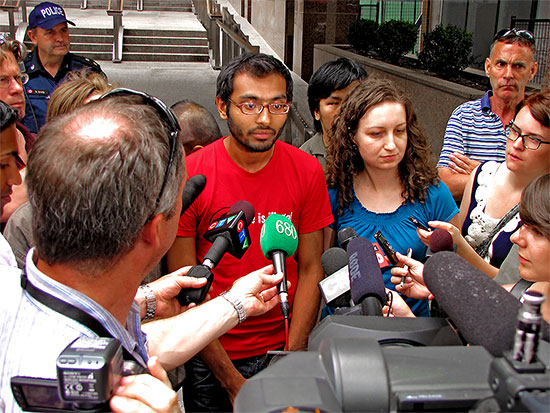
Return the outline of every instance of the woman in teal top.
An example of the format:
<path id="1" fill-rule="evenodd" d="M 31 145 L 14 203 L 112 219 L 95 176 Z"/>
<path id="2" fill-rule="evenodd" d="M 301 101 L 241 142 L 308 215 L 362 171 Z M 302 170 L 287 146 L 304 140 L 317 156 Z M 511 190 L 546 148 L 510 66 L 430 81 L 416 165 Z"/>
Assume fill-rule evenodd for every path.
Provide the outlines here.
<path id="1" fill-rule="evenodd" d="M 374 79 L 361 82 L 343 102 L 340 113 L 333 126 L 331 139 L 327 154 L 327 180 L 330 200 L 335 221 L 331 229 L 326 230 L 327 247 L 336 245 L 336 234 L 341 228 L 352 227 L 359 236 L 369 239 L 376 246 L 375 232 L 380 231 L 396 251 L 406 254 L 408 248 L 412 248 L 412 256 L 418 260 L 424 259 L 427 249 L 418 236 L 415 226 L 407 218 L 412 216 L 425 225 L 433 220 L 454 222 L 459 211 L 448 188 L 439 180 L 429 144 L 420 130 L 410 101 L 391 81 Z M 425 316 L 429 314 L 426 300 L 405 299 L 416 315 Z M 386 287 L 393 289 L 390 271 L 392 267 L 386 258 L 380 264 Z"/>

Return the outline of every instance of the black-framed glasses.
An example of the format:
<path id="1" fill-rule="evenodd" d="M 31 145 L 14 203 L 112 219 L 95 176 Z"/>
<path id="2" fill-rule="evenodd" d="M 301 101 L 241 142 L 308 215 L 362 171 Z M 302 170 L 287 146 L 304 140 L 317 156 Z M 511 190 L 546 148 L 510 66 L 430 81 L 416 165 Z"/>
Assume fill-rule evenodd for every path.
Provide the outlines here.
<path id="1" fill-rule="evenodd" d="M 268 108 L 269 113 L 276 115 L 283 115 L 289 113 L 291 105 L 290 103 L 276 103 L 262 104 L 251 101 L 244 102 L 239 104 L 229 99 L 230 102 L 241 110 L 242 113 L 248 115 L 258 115 L 263 111 L 264 107 Z"/>
<path id="2" fill-rule="evenodd" d="M 169 137 L 169 156 L 162 184 L 155 205 L 154 211 L 156 210 L 159 204 L 165 188 L 172 165 L 175 151 L 178 134 L 180 130 L 180 127 L 176 117 L 170 108 L 163 102 L 159 99 L 151 95 L 142 92 L 127 88 L 117 88 L 105 93 L 99 98 L 100 100 L 111 96 L 137 96 L 142 98 L 144 103 L 153 108 L 168 127 Z"/>
<path id="3" fill-rule="evenodd" d="M 15 76 L 0 76 L 0 89 L 6 89 L 10 87 L 12 83 L 12 81 L 15 81 L 21 85 L 21 86 L 27 83 L 29 79 L 29 75 L 26 73 L 21 73 Z"/>
<path id="4" fill-rule="evenodd" d="M 520 128 L 511 121 L 506 127 L 506 134 L 508 139 L 515 142 L 519 138 L 521 138 L 523 144 L 526 149 L 535 150 L 539 148 L 541 144 L 550 144 L 550 141 L 545 141 L 536 137 L 529 135 L 523 134 Z"/>
<path id="5" fill-rule="evenodd" d="M 510 28 L 512 29 L 506 28 L 499 31 L 494 37 L 494 41 L 507 38 L 516 37 L 520 37 L 534 44 L 535 40 L 534 35 L 530 31 L 522 29 Z"/>

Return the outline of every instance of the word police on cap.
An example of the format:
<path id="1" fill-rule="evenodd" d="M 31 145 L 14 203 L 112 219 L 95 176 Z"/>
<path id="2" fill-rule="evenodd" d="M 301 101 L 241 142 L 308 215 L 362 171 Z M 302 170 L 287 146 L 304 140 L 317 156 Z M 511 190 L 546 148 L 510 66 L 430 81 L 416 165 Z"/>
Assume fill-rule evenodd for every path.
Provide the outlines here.
<path id="1" fill-rule="evenodd" d="M 58 14 L 64 16 L 65 16 L 64 11 L 61 7 L 57 6 L 51 6 L 43 9 L 41 11 L 43 18 L 45 18 L 49 16 Z"/>

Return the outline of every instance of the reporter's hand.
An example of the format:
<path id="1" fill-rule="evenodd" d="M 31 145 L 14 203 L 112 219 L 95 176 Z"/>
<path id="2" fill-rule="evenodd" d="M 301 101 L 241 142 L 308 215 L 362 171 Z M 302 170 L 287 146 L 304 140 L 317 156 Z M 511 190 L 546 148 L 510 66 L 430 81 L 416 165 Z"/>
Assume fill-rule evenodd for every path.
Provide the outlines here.
<path id="1" fill-rule="evenodd" d="M 148 360 L 148 367 L 151 374 L 145 374 L 123 377 L 110 402 L 110 406 L 113 412 L 117 413 L 142 412 L 165 412 L 170 413 L 181 412 L 178 403 L 176 394 L 172 389 L 171 385 L 166 372 L 162 367 L 157 357 L 153 356 Z"/>
<path id="2" fill-rule="evenodd" d="M 207 281 L 206 278 L 187 277 L 186 275 L 191 267 L 185 266 L 148 284 L 155 294 L 157 301 L 156 306 L 155 319 L 171 317 L 185 311 L 193 307 L 197 304 L 192 303 L 188 306 L 182 306 L 176 298 L 181 289 L 186 288 L 199 288 L 205 285 Z M 136 299 L 142 308 L 146 308 L 142 304 L 144 297 L 139 296 L 139 291 Z M 210 299 L 208 294 L 205 301 Z"/>
<path id="3" fill-rule="evenodd" d="M 457 247 L 457 253 L 469 247 L 469 245 L 466 240 L 462 235 L 460 230 L 455 226 L 449 222 L 439 221 L 430 221 L 429 224 L 431 227 L 436 228 L 443 229 L 449 232 L 452 236 L 453 242 Z"/>
<path id="4" fill-rule="evenodd" d="M 400 295 L 396 292 L 386 288 L 386 293 L 391 294 L 392 303 L 391 308 L 387 305 L 382 308 L 382 312 L 384 316 L 391 317 L 415 317 L 414 313 Z M 388 310 L 390 312 L 388 315 Z"/>
<path id="5" fill-rule="evenodd" d="M 273 265 L 269 265 L 261 269 L 253 272 L 236 280 L 231 289 L 231 291 L 235 292 L 240 299 L 246 311 L 248 317 L 261 315 L 275 307 L 279 302 L 279 298 L 276 285 L 282 280 L 282 274 L 274 274 L 274 270 Z M 289 287 L 291 283 L 287 281 Z"/>
<path id="6" fill-rule="evenodd" d="M 434 297 L 424 284 L 423 273 L 424 265 L 420 262 L 398 252 L 396 253 L 400 266 L 396 266 L 391 269 L 391 282 L 396 285 L 396 289 L 398 292 L 411 298 L 420 299 L 431 299 Z M 400 285 L 403 276 L 407 277 L 403 286 Z M 403 268 L 404 265 L 408 265 L 408 269 Z"/>
<path id="7" fill-rule="evenodd" d="M 451 162 L 449 162 L 448 167 L 455 173 L 461 174 L 470 175 L 472 172 L 480 163 L 479 161 L 473 160 L 463 154 L 458 152 L 453 152 L 455 153 L 449 155 Z"/>

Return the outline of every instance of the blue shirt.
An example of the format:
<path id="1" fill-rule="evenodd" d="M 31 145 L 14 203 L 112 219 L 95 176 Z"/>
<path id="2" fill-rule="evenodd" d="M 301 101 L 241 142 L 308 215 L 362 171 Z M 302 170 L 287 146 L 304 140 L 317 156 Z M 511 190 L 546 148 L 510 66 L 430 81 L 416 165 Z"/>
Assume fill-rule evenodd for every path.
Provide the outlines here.
<path id="1" fill-rule="evenodd" d="M 94 72 L 102 73 L 100 66 L 93 60 L 85 57 L 73 54 L 69 52 L 64 57 L 61 66 L 55 76 L 51 76 L 51 74 L 45 70 L 38 56 L 38 52 L 34 50 L 24 59 L 25 71 L 29 76 L 29 80 L 24 86 L 26 105 L 25 116 L 22 123 L 32 132 L 36 134 L 46 121 L 47 107 L 51 94 L 58 85 L 63 82 L 70 71 L 81 71 L 86 70 Z"/>
<path id="2" fill-rule="evenodd" d="M 56 361 L 58 356 L 66 346 L 79 337 L 98 337 L 95 333 L 76 321 L 57 312 L 37 301 L 21 288 L 20 281 L 21 270 L 0 266 L 0 276 L 3 282 L 3 298 L 0 303 L 0 397 L 5 405 L 5 412 L 21 412 L 13 397 L 10 385 L 10 378 L 14 376 L 23 376 L 43 378 L 56 378 Z M 122 326 L 108 311 L 86 296 L 48 277 L 37 269 L 33 261 L 34 248 L 27 254 L 26 269 L 27 277 L 36 287 L 60 299 L 77 307 L 96 318 L 133 356 L 145 366 L 147 358 L 146 336 L 141 330 L 140 325 L 139 305 L 134 301 L 128 317 L 126 327 Z"/>
<path id="3" fill-rule="evenodd" d="M 506 139 L 505 129 L 499 116 L 491 111 L 490 98 L 492 92 L 488 91 L 482 98 L 464 103 L 455 109 L 451 115 L 446 128 L 443 145 L 437 167 L 448 167 L 450 161 L 449 155 L 455 152 L 462 153 L 470 158 L 481 162 L 490 161 L 496 161 L 501 162 L 505 161 Z"/>
<path id="4" fill-rule="evenodd" d="M 412 257 L 420 262 L 424 259 L 427 249 L 418 236 L 414 224 L 407 219 L 412 216 L 425 225 L 431 220 L 450 221 L 459 211 L 447 186 L 442 182 L 438 185 L 432 185 L 428 189 L 425 203 L 407 201 L 391 213 L 377 213 L 367 210 L 360 202 L 355 195 L 351 205 L 352 209 L 346 208 L 341 216 L 337 214 L 338 209 L 337 190 L 329 188 L 329 196 L 335 222 L 331 227 L 337 232 L 344 227 L 352 227 L 359 236 L 366 238 L 374 244 L 376 240 L 373 236 L 379 229 L 396 252 L 406 254 L 408 248 L 412 248 L 413 252 Z M 406 302 L 417 316 L 429 316 L 427 300 L 418 300 L 404 297 Z M 395 290 L 395 286 L 391 282 L 391 269 L 394 265 L 389 264 L 381 269 L 386 287 Z"/>

